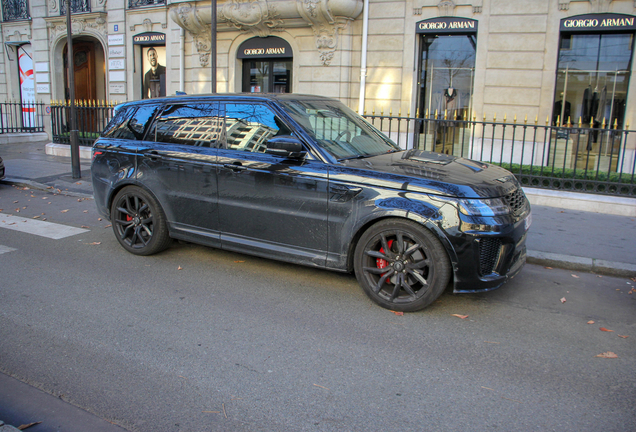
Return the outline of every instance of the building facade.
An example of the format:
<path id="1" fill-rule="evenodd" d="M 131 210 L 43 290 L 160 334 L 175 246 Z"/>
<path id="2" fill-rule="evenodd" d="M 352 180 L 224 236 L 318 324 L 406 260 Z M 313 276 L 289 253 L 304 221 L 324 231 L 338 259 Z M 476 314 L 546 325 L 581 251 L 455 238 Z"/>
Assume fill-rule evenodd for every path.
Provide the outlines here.
<path id="1" fill-rule="evenodd" d="M 352 108 L 412 116 L 448 112 L 464 118 L 528 119 L 551 124 L 568 123 L 600 124 L 604 121 L 623 129 L 636 123 L 636 81 L 632 80 L 636 3 L 632 0 L 370 0 L 365 14 L 365 0 L 217 0 L 217 92 L 288 92 L 318 94 L 338 98 Z M 210 92 L 211 1 L 140 0 L 71 0 L 76 99 L 116 102 L 172 94 L 181 90 L 189 94 Z M 0 99 L 50 101 L 69 99 L 65 0 L 2 0 L 2 40 L 0 62 Z"/>

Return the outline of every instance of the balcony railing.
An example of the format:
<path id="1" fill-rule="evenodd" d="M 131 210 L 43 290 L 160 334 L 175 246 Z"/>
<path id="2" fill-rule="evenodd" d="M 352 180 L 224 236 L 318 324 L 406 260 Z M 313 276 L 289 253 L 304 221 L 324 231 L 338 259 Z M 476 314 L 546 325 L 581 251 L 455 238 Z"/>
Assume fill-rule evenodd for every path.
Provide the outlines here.
<path id="1" fill-rule="evenodd" d="M 74 13 L 87 12 L 91 12 L 90 0 L 70 0 L 70 4 L 71 12 Z M 66 15 L 66 0 L 60 0 L 60 15 Z"/>
<path id="2" fill-rule="evenodd" d="M 128 8 L 131 9 L 141 8 L 141 7 L 157 5 L 162 5 L 166 3 L 166 0 L 129 0 L 128 3 Z"/>
<path id="3" fill-rule="evenodd" d="M 2 0 L 3 17 L 3 21 L 8 22 L 6 21 L 26 20 L 30 19 L 29 8 L 27 0 Z"/>

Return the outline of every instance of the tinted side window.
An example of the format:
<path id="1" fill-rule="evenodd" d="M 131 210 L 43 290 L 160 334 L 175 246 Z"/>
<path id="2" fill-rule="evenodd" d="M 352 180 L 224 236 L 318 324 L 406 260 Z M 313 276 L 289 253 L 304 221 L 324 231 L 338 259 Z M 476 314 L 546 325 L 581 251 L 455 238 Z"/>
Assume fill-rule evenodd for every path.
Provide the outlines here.
<path id="1" fill-rule="evenodd" d="M 218 104 L 208 103 L 194 103 L 186 105 L 172 105 L 166 107 L 155 123 L 153 133 L 157 142 L 197 146 L 204 147 L 216 147 L 222 127 L 218 114 Z"/>
<path id="2" fill-rule="evenodd" d="M 129 116 L 136 108 L 129 106 L 118 106 L 114 108 L 115 112 L 113 117 L 106 127 L 102 133 L 102 136 L 106 137 L 113 138 L 119 128 L 127 121 Z"/>
<path id="3" fill-rule="evenodd" d="M 225 148 L 235 150 L 255 152 L 265 152 L 266 148 L 266 143 L 269 138 L 276 135 L 289 135 L 292 133 L 275 114 L 270 108 L 264 105 L 251 103 L 225 104 L 225 129 L 226 139 Z"/>
<path id="4" fill-rule="evenodd" d="M 158 105 L 145 105 L 138 107 L 126 107 L 117 111 L 113 119 L 104 132 L 105 137 L 121 139 L 136 140 L 142 140 L 149 124 L 149 122 L 153 117 L 158 108 Z"/>

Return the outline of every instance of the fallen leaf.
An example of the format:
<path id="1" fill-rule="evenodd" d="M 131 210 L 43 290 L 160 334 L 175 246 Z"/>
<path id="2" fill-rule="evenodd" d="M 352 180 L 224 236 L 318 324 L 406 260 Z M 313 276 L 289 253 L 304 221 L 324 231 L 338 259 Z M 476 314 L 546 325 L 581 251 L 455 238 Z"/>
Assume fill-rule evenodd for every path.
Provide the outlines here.
<path id="1" fill-rule="evenodd" d="M 593 324 L 596 322 L 592 320 L 591 320 L 586 323 L 588 324 Z"/>
<path id="2" fill-rule="evenodd" d="M 580 277 L 574 274 L 570 275 L 575 278 L 579 278 Z"/>
<path id="3" fill-rule="evenodd" d="M 619 335 L 617 334 L 618 337 L 624 338 L 628 338 L 630 336 L 624 335 Z"/>
<path id="4" fill-rule="evenodd" d="M 396 315 L 399 316 L 403 316 L 403 312 L 394 311 L 390 311 L 392 312 Z"/>
<path id="5" fill-rule="evenodd" d="M 607 332 L 613 332 L 613 330 L 610 330 L 606 328 L 602 327 L 598 328 L 602 331 Z"/>
<path id="6" fill-rule="evenodd" d="M 601 354 L 595 356 L 595 357 L 612 359 L 618 357 L 617 354 L 608 351 Z"/>
<path id="7" fill-rule="evenodd" d="M 545 267 L 545 269 L 554 269 L 551 267 Z"/>
<path id="8" fill-rule="evenodd" d="M 560 299 L 561 303 L 565 303 L 566 302 L 566 298 L 564 297 Z"/>
<path id="9" fill-rule="evenodd" d="M 84 210 L 83 213 L 88 213 L 88 210 Z"/>
<path id="10" fill-rule="evenodd" d="M 242 260 L 238 260 L 234 261 L 234 263 L 243 263 L 246 261 Z"/>
<path id="11" fill-rule="evenodd" d="M 81 228 L 85 228 L 87 229 L 90 227 L 83 225 L 82 224 Z"/>
<path id="12" fill-rule="evenodd" d="M 452 314 L 450 315 L 453 316 L 463 319 L 468 318 L 468 315 Z"/>
<path id="13" fill-rule="evenodd" d="M 41 216 L 37 215 L 32 218 L 34 219 L 39 219 L 40 217 Z"/>
<path id="14" fill-rule="evenodd" d="M 28 428 L 42 423 L 43 422 L 39 421 L 37 422 L 33 422 L 28 424 L 24 424 L 18 427 L 17 428 L 17 429 L 22 430 L 24 430 Z"/>
<path id="15" fill-rule="evenodd" d="M 98 218 L 98 221 L 102 221 L 102 218 Z"/>
<path id="16" fill-rule="evenodd" d="M 182 270 L 184 269 L 180 266 L 179 265 L 177 270 Z"/>
<path id="17" fill-rule="evenodd" d="M 61 213 L 65 213 L 69 211 L 67 208 L 66 210 L 62 210 Z"/>
<path id="18" fill-rule="evenodd" d="M 104 227 L 105 228 L 113 227 L 112 226 L 112 224 L 109 224 Z"/>
<path id="19" fill-rule="evenodd" d="M 94 242 L 90 243 L 90 245 L 99 245 L 102 243 L 100 242 Z"/>
<path id="20" fill-rule="evenodd" d="M 319 387 L 323 389 L 330 390 L 327 388 L 317 384 L 313 384 L 314 386 Z"/>

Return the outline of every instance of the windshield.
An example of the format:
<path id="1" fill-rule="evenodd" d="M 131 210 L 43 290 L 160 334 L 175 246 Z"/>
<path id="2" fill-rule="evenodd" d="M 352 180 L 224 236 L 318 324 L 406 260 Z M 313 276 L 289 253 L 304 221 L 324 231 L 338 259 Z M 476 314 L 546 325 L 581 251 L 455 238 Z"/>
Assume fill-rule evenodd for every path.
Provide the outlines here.
<path id="1" fill-rule="evenodd" d="M 389 139 L 367 122 L 363 118 L 340 102 L 332 100 L 295 100 L 293 101 L 281 101 L 282 105 L 286 108 L 286 112 L 308 132 L 318 143 L 324 149 L 339 160 L 361 158 L 400 151 L 400 147 Z"/>

